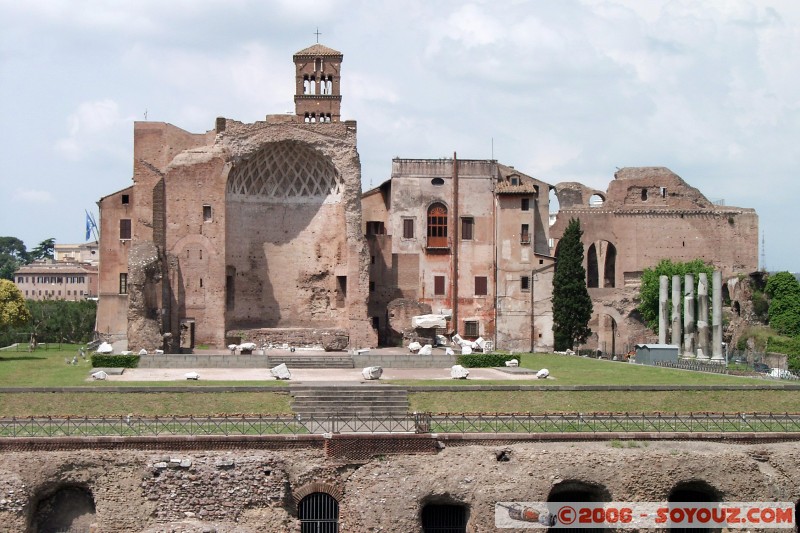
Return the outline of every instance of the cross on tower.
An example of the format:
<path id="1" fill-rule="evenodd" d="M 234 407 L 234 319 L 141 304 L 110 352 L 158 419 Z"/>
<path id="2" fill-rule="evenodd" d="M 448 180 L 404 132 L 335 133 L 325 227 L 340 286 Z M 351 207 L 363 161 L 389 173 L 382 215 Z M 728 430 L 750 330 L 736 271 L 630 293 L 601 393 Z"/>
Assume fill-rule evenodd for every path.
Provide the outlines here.
<path id="1" fill-rule="evenodd" d="M 315 33 L 316 37 L 316 42 L 319 43 L 319 37 L 321 34 L 318 29 L 318 26 L 317 29 Z"/>

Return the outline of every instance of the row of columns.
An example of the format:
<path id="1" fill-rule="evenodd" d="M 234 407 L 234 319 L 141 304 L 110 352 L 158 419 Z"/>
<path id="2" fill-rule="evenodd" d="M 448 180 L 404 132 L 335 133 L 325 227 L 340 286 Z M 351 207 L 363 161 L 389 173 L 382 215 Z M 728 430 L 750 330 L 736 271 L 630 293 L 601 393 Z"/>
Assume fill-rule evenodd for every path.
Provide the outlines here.
<path id="1" fill-rule="evenodd" d="M 680 317 L 681 287 L 681 275 L 672 276 L 671 292 L 672 300 L 671 327 L 668 323 L 668 306 L 669 278 L 665 275 L 660 276 L 659 283 L 659 344 L 667 344 L 667 331 L 671 329 L 671 344 L 682 348 L 682 358 L 715 363 L 725 363 L 722 347 L 722 279 L 720 271 L 714 271 L 712 288 L 712 339 L 709 347 L 708 300 L 708 279 L 705 273 L 698 274 L 697 295 L 695 299 L 695 283 L 693 274 L 686 274 L 684 279 L 683 306 L 684 314 L 682 322 Z"/>

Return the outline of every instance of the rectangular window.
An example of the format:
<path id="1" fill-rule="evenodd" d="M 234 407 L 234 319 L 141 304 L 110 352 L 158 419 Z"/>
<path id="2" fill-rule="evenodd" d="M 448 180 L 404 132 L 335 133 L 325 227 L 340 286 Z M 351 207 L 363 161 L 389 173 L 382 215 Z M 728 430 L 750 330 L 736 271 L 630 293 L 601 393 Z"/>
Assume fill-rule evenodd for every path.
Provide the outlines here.
<path id="1" fill-rule="evenodd" d="M 127 294 L 127 273 L 120 273 L 119 276 L 119 294 Z M 81 291 L 81 295 L 82 293 L 84 291 Z"/>
<path id="2" fill-rule="evenodd" d="M 530 277 L 528 276 L 522 276 L 520 280 L 521 282 L 520 284 L 521 290 L 525 292 L 529 292 L 531 287 L 530 282 Z"/>
<path id="3" fill-rule="evenodd" d="M 384 222 L 380 221 L 367 221 L 366 228 L 366 236 L 382 235 L 386 234 L 385 233 L 385 227 Z"/>
<path id="4" fill-rule="evenodd" d="M 208 222 L 212 221 L 212 209 L 210 205 L 203 205 L 203 218 L 204 222 Z"/>
<path id="5" fill-rule="evenodd" d="M 124 193 L 121 197 L 121 202 L 124 206 L 125 205 L 129 204 L 129 195 L 125 194 Z"/>
<path id="6" fill-rule="evenodd" d="M 122 240 L 131 240 L 131 219 L 120 219 L 120 225 L 119 238 Z"/>
<path id="7" fill-rule="evenodd" d="M 374 281 L 370 281 L 369 284 L 369 292 L 374 292 L 375 290 L 375 283 Z"/>
<path id="8" fill-rule="evenodd" d="M 464 337 L 479 337 L 479 325 L 478 321 L 464 321 Z"/>
<path id="9" fill-rule="evenodd" d="M 415 235 L 414 234 L 414 219 L 409 218 L 405 218 L 403 221 L 403 239 L 413 239 Z"/>
<path id="10" fill-rule="evenodd" d="M 474 278 L 475 282 L 475 296 L 486 296 L 488 293 L 488 281 L 486 276 L 477 276 Z"/>
<path id="11" fill-rule="evenodd" d="M 461 236 L 462 240 L 473 240 L 474 228 L 474 217 L 463 217 L 462 219 Z"/>
<path id="12" fill-rule="evenodd" d="M 524 211 L 529 211 L 530 207 L 530 199 L 528 198 L 522 198 L 521 201 L 521 210 Z"/>
<path id="13" fill-rule="evenodd" d="M 434 276 L 434 295 L 445 295 L 445 276 Z"/>
<path id="14" fill-rule="evenodd" d="M 520 237 L 520 242 L 524 244 L 529 244 L 530 242 L 529 224 L 522 224 L 521 226 Z"/>

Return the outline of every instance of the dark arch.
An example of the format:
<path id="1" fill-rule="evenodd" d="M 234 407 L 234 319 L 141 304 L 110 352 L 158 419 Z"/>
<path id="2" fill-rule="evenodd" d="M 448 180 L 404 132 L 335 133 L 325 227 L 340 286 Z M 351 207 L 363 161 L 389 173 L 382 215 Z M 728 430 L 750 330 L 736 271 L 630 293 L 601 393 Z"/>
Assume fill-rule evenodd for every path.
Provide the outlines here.
<path id="1" fill-rule="evenodd" d="M 611 501 L 611 496 L 605 486 L 599 484 L 577 480 L 565 480 L 552 487 L 548 495 L 547 502 L 565 502 L 598 503 L 607 502 Z M 596 533 L 604 530 L 596 528 L 588 529 L 576 528 L 574 529 L 570 528 L 571 533 L 573 531 L 591 533 Z M 550 528 L 550 531 L 564 531 L 564 529 L 558 528 Z"/>
<path id="2" fill-rule="evenodd" d="M 713 487 L 705 481 L 698 479 L 694 479 L 677 483 L 670 492 L 668 498 L 668 502 L 688 502 L 692 503 L 713 502 L 720 502 L 722 495 Z M 712 533 L 722 531 L 718 528 L 703 528 L 705 529 L 693 528 L 674 527 L 669 530 L 680 532 L 699 532 Z"/>
<path id="3" fill-rule="evenodd" d="M 469 507 L 461 502 L 457 502 L 448 499 L 444 500 L 431 500 L 424 504 L 420 516 L 423 533 L 466 533 L 469 519 Z"/>
<path id="4" fill-rule="evenodd" d="M 63 484 L 41 494 L 34 503 L 31 515 L 31 533 L 57 533 L 65 531 L 88 531 L 90 526 L 94 522 L 95 504 L 92 492 L 84 486 L 73 484 Z"/>
<path id="5" fill-rule="evenodd" d="M 740 316 L 741 314 L 741 310 L 739 301 L 734 301 L 732 305 L 732 308 L 736 315 L 736 316 Z"/>
<path id="6" fill-rule="evenodd" d="M 430 248 L 444 248 L 448 247 L 448 209 L 443 203 L 437 202 L 430 205 L 427 212 L 427 246 Z"/>
<path id="7" fill-rule="evenodd" d="M 431 179 L 431 184 L 435 186 L 440 186 L 444 185 L 444 179 L 440 177 L 436 177 L 436 178 Z"/>
<path id="8" fill-rule="evenodd" d="M 301 533 L 338 533 L 339 529 L 339 503 L 332 495 L 322 492 L 314 492 L 301 499 L 298 505 L 298 515 L 301 525 Z"/>
<path id="9" fill-rule="evenodd" d="M 604 276 L 604 281 L 603 286 L 609 288 L 615 288 L 616 264 L 617 253 L 616 248 L 611 242 L 606 241 L 607 243 L 605 253 Z"/>
<path id="10" fill-rule="evenodd" d="M 587 251 L 587 288 L 599 288 L 599 276 L 598 267 L 597 250 L 595 244 L 592 242 Z"/>

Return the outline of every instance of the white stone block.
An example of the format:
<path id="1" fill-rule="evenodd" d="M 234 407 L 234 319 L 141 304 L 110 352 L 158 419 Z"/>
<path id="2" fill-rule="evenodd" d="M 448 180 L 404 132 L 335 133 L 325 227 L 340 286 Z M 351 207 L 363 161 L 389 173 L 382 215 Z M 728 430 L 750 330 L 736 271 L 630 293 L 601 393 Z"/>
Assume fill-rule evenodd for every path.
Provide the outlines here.
<path id="1" fill-rule="evenodd" d="M 106 342 L 104 342 L 99 345 L 97 349 L 97 353 L 102 354 L 109 354 L 113 353 L 113 346 Z"/>
<path id="2" fill-rule="evenodd" d="M 101 370 L 91 374 L 91 377 L 95 380 L 106 380 L 108 376 L 108 374 Z"/>
<path id="3" fill-rule="evenodd" d="M 453 356 L 454 354 L 453 348 L 447 347 L 445 351 L 445 354 L 449 356 Z"/>
<path id="4" fill-rule="evenodd" d="M 419 355 L 432 355 L 432 345 L 428 344 L 425 344 L 418 352 Z"/>
<path id="5" fill-rule="evenodd" d="M 370 380 L 376 380 L 380 378 L 383 371 L 382 367 L 378 366 L 372 366 L 370 367 L 365 367 L 362 371 L 362 375 L 365 379 Z"/>
<path id="6" fill-rule="evenodd" d="M 199 380 L 200 375 L 196 372 L 192 371 L 185 374 L 185 378 L 188 380 Z"/>
<path id="7" fill-rule="evenodd" d="M 417 328 L 446 328 L 446 317 L 442 315 L 429 314 L 427 315 L 412 316 L 412 327 Z"/>
<path id="8" fill-rule="evenodd" d="M 462 345 L 461 347 L 461 351 L 462 355 L 467 355 L 472 353 L 472 349 L 471 346 L 466 345 Z"/>
<path id="9" fill-rule="evenodd" d="M 455 365 L 451 367 L 450 375 L 452 379 L 467 379 L 469 374 L 469 370 L 460 365 Z"/>
<path id="10" fill-rule="evenodd" d="M 408 346 L 408 349 L 412 352 L 416 352 L 420 350 L 422 346 L 419 342 L 413 341 L 415 342 L 411 342 Z"/>
<path id="11" fill-rule="evenodd" d="M 516 359 L 513 359 L 506 361 L 505 364 L 506 367 L 518 367 L 519 365 L 519 361 Z"/>
<path id="12" fill-rule="evenodd" d="M 545 368 L 538 371 L 536 375 L 538 380 L 539 379 L 546 379 L 549 375 L 549 370 Z"/>
<path id="13" fill-rule="evenodd" d="M 142 348 L 138 353 L 138 355 L 142 356 L 144 355 L 148 355 L 148 351 L 146 349 Z"/>
<path id="14" fill-rule="evenodd" d="M 275 367 L 270 370 L 271 375 L 280 380 L 287 380 L 291 379 L 291 374 L 288 368 L 285 363 L 281 363 L 281 364 Z"/>
<path id="15" fill-rule="evenodd" d="M 486 342 L 482 337 L 478 337 L 474 343 L 474 348 L 478 348 L 482 351 L 484 351 Z"/>

